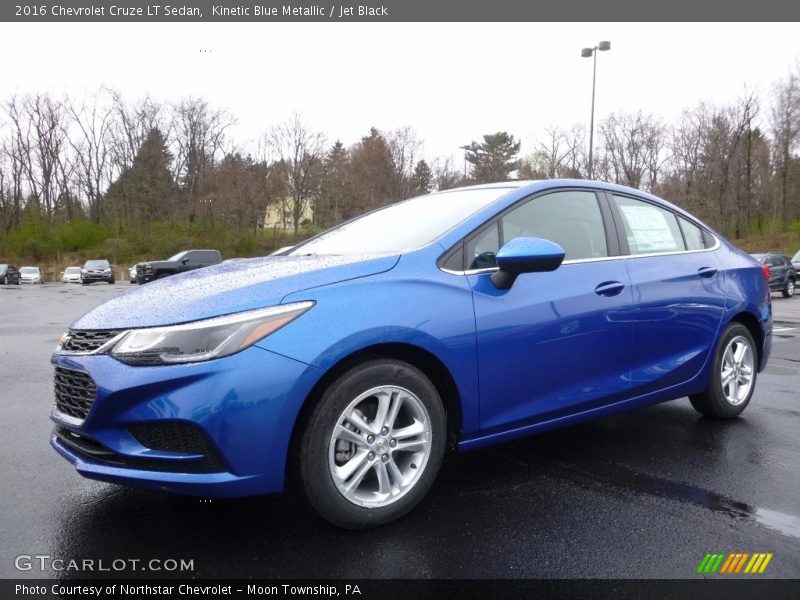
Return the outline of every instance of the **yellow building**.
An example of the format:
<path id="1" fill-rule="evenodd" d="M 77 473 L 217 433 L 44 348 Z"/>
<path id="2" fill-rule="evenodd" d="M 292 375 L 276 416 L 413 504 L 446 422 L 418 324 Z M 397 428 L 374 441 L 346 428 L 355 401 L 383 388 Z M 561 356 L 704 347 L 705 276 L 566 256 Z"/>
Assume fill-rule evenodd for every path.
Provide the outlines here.
<path id="1" fill-rule="evenodd" d="M 292 206 L 292 200 L 288 198 L 281 202 L 275 202 L 267 205 L 265 212 L 264 223 L 264 228 L 271 228 L 288 230 L 293 229 Z M 313 210 L 308 202 L 303 211 L 299 220 L 299 226 L 309 223 L 313 223 Z"/>

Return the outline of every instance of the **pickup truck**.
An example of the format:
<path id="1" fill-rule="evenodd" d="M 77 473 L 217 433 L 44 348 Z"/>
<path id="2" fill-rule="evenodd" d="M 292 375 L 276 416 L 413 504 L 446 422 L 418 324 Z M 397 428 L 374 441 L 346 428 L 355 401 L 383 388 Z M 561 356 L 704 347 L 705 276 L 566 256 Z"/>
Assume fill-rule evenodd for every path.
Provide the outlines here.
<path id="1" fill-rule="evenodd" d="M 163 261 L 152 261 L 144 262 L 136 264 L 136 282 L 140 284 L 196 269 L 221 263 L 221 251 L 204 249 L 204 250 L 185 250 Z"/>

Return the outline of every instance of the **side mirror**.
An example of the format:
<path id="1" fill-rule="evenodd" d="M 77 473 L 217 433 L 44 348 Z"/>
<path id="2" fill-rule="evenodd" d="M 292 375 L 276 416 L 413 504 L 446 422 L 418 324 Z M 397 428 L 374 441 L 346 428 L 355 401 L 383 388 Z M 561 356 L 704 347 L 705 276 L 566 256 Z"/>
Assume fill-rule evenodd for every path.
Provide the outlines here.
<path id="1" fill-rule="evenodd" d="M 534 272 L 550 272 L 558 268 L 564 260 L 565 252 L 563 248 L 557 244 L 548 240 L 538 238 L 518 237 L 509 241 L 497 252 L 496 261 L 499 268 L 491 277 L 492 283 L 499 289 L 510 289 L 519 274 Z"/>
<path id="2" fill-rule="evenodd" d="M 184 265 L 188 264 L 189 260 L 188 258 L 185 258 L 181 260 L 181 264 Z"/>

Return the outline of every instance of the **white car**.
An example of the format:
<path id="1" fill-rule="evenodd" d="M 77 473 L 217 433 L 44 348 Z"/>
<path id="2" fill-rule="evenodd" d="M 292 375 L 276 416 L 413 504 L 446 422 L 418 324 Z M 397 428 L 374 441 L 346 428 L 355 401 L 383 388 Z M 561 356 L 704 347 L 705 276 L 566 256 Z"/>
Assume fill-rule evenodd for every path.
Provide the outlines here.
<path id="1" fill-rule="evenodd" d="M 81 267 L 72 266 L 65 269 L 62 273 L 62 283 L 80 283 L 81 279 Z"/>
<path id="2" fill-rule="evenodd" d="M 129 272 L 129 280 L 131 284 L 135 284 L 137 283 L 136 278 L 136 265 L 134 265 L 130 267 Z"/>
<path id="3" fill-rule="evenodd" d="M 20 279 L 21 283 L 40 284 L 44 284 L 44 275 L 38 267 L 25 266 L 25 267 L 20 268 Z"/>

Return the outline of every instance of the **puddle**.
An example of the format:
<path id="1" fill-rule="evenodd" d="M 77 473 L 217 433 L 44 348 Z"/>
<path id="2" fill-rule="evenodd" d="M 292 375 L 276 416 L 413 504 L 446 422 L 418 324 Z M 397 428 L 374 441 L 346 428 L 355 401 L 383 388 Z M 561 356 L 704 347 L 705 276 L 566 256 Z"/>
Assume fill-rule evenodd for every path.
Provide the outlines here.
<path id="1" fill-rule="evenodd" d="M 726 514 L 735 519 L 754 522 L 779 532 L 784 535 L 800 539 L 800 516 L 790 514 L 771 509 L 756 507 L 695 486 L 637 472 L 618 465 L 604 465 L 597 470 L 587 471 L 580 470 L 574 465 L 555 463 L 560 467 L 573 473 L 577 472 L 584 476 L 588 476 L 635 493 L 646 494 L 698 505 L 716 512 Z"/>

